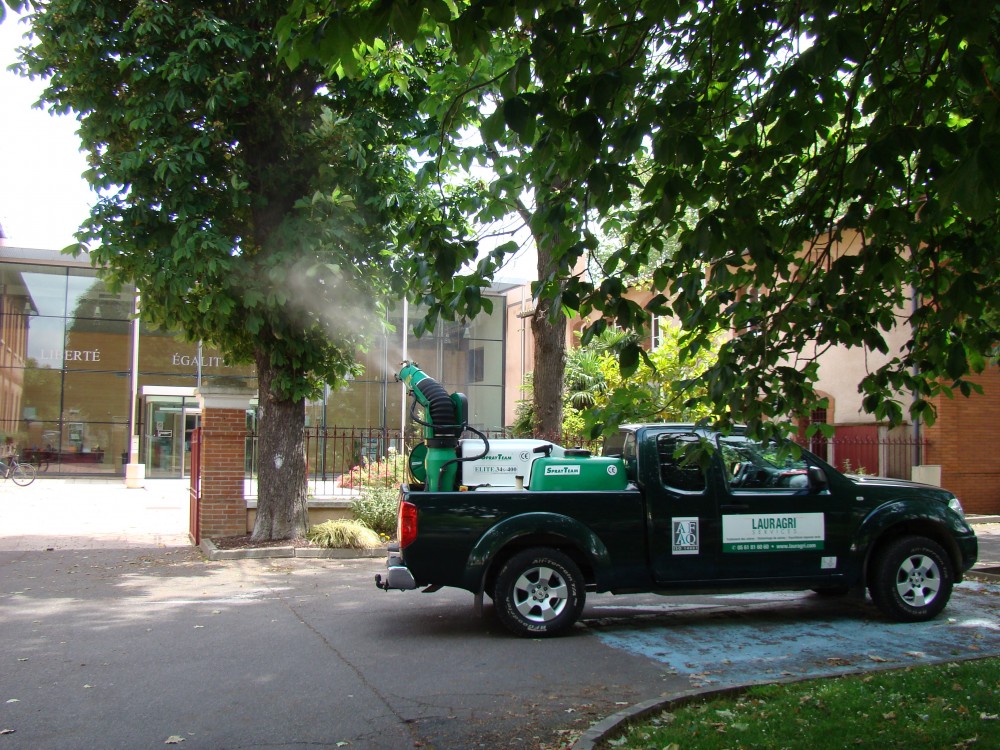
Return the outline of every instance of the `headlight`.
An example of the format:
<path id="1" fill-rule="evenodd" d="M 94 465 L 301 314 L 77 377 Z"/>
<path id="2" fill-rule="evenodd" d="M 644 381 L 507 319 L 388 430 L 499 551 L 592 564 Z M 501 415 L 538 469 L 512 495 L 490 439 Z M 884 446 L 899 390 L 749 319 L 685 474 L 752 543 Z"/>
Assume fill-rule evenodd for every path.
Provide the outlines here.
<path id="1" fill-rule="evenodd" d="M 964 511 L 960 502 L 957 497 L 952 497 L 948 503 L 948 507 L 957 513 L 961 518 L 965 519 Z"/>

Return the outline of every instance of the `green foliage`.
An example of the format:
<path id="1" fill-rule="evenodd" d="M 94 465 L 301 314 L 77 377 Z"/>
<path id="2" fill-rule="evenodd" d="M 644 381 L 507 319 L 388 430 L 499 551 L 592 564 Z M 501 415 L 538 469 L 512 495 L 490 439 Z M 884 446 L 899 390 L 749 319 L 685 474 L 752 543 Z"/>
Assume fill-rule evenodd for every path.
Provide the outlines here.
<path id="1" fill-rule="evenodd" d="M 562 429 L 564 445 L 583 445 L 628 423 L 671 421 L 695 422 L 711 416 L 701 397 L 704 388 L 701 376 L 713 363 L 713 358 L 724 338 L 717 334 L 712 348 L 700 351 L 697 357 L 686 356 L 682 344 L 684 337 L 678 326 L 661 321 L 659 345 L 642 359 L 631 374 L 623 374 L 620 352 L 626 347 L 637 345 L 637 337 L 631 333 L 609 329 L 570 351 L 567 358 Z M 516 423 L 510 427 L 514 435 L 527 437 L 533 435 L 529 400 L 518 403 Z"/>
<path id="2" fill-rule="evenodd" d="M 78 112 L 82 144 L 89 154 L 88 180 L 102 195 L 79 235 L 80 248 L 90 245 L 94 262 L 106 265 L 111 284 L 136 283 L 141 291 L 143 319 L 218 345 L 231 361 L 255 362 L 276 370 L 270 386 L 279 397 L 295 400 L 316 396 L 323 382 L 333 383 L 357 371 L 356 356 L 385 317 L 376 302 L 404 290 L 403 277 L 394 269 L 401 240 L 394 228 L 446 223 L 433 196 L 418 189 L 406 142 L 424 128 L 418 116 L 419 86 L 379 87 L 376 75 L 408 84 L 403 62 L 389 54 L 365 59 L 366 80 L 332 83 L 319 65 L 302 65 L 292 72 L 277 56 L 272 31 L 285 7 L 280 3 L 258 3 L 250 16 L 243 6 L 189 2 L 80 3 L 75 0 L 57 0 L 38 6 L 32 16 L 36 44 L 23 51 L 22 72 L 49 78 L 42 101 L 53 110 Z M 426 240 L 448 251 L 447 243 L 431 229 Z"/>
<path id="3" fill-rule="evenodd" d="M 705 386 L 701 377 L 713 365 L 715 356 L 724 337 L 717 333 L 711 346 L 693 356 L 685 351 L 683 344 L 685 336 L 678 326 L 661 321 L 658 346 L 642 358 L 631 373 L 626 373 L 621 363 L 621 352 L 625 347 L 637 345 L 634 336 L 617 332 L 605 332 L 589 345 L 595 352 L 600 363 L 601 381 L 590 407 L 578 410 L 585 428 L 585 434 L 589 439 L 616 430 L 621 424 L 668 421 L 693 422 L 709 418 L 711 414 L 703 399 Z"/>
<path id="4" fill-rule="evenodd" d="M 358 520 L 329 520 L 311 527 L 306 535 L 308 539 L 321 547 L 332 548 L 374 549 L 380 547 L 382 542 L 378 534 Z"/>
<path id="5" fill-rule="evenodd" d="M 466 216 L 484 223 L 530 210 L 531 235 L 545 254 L 535 291 L 552 309 L 601 314 L 598 323 L 638 331 L 652 313 L 673 315 L 686 332 L 685 357 L 711 350 L 719 328 L 735 332 L 703 374 L 702 402 L 718 421 L 743 420 L 756 430 L 779 430 L 819 405 L 817 356 L 834 346 L 864 347 L 872 364 L 858 384 L 866 410 L 891 423 L 910 415 L 933 419 L 929 398 L 974 391 L 966 376 L 983 369 L 1000 344 L 1000 168 L 1000 60 L 994 40 L 1000 37 L 1000 11 L 990 2 L 748 4 L 729 0 L 626 4 L 602 0 L 555 2 L 466 0 L 452 5 L 422 0 L 397 13 L 393 4 L 295 0 L 283 24 L 288 49 L 301 60 L 316 57 L 347 70 L 374 41 L 395 39 L 442 48 L 444 65 L 427 76 L 432 95 L 424 110 L 441 124 L 424 145 L 430 155 L 425 173 L 450 186 L 462 174 L 461 207 Z M 444 316 L 462 306 L 461 284 L 481 282 L 503 257 L 493 257 L 465 281 L 450 280 L 435 312 Z M 652 310 L 622 296 L 623 280 L 647 274 L 663 296 Z M 608 235 L 617 237 L 617 249 L 598 260 L 599 276 L 574 271 Z M 625 375 L 640 368 L 641 351 L 630 345 L 619 354 Z M 903 349 L 891 351 L 886 333 L 902 324 L 910 332 Z M 481 140 L 458 137 L 476 128 Z"/>
<path id="6" fill-rule="evenodd" d="M 359 521 L 379 534 L 388 537 L 393 536 L 396 531 L 399 500 L 399 485 L 395 487 L 386 487 L 366 486 L 362 488 L 360 497 L 352 501 L 351 508 L 354 515 Z"/>

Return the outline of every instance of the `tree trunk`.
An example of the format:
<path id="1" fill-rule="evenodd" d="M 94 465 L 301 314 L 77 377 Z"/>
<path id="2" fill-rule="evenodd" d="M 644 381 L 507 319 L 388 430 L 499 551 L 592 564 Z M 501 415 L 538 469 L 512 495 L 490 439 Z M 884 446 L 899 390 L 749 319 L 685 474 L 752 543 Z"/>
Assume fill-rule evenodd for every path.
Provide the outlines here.
<path id="1" fill-rule="evenodd" d="M 303 400 L 291 401 L 272 392 L 272 384 L 276 373 L 266 354 L 257 353 L 257 366 L 260 403 L 258 449 L 258 504 L 252 540 L 259 541 L 303 538 L 308 528 L 306 456 L 304 441 L 305 405 Z"/>
<path id="2" fill-rule="evenodd" d="M 533 391 L 533 404 L 535 424 L 535 435 L 540 438 L 557 442 L 561 440 L 563 384 L 566 360 L 566 318 L 560 309 L 554 317 L 550 316 L 551 300 L 539 300 L 531 320 L 534 348 Z M 542 250 L 542 243 L 537 243 L 539 277 L 544 278 L 551 261 L 547 252 Z"/>

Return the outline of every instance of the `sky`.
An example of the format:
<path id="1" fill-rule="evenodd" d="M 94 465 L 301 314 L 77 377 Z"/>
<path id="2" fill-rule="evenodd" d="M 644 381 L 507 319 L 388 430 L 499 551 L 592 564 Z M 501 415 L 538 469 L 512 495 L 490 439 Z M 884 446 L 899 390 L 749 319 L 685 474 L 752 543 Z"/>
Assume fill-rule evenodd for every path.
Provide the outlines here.
<path id="1" fill-rule="evenodd" d="M 82 175 L 87 167 L 84 155 L 80 152 L 75 119 L 71 116 L 54 116 L 33 107 L 44 88 L 43 81 L 24 78 L 6 69 L 17 60 L 15 49 L 23 43 L 21 37 L 27 27 L 15 13 L 9 12 L 0 26 L 0 220 L 8 239 L 8 244 L 38 248 L 61 249 L 73 241 L 73 234 L 88 215 L 95 198 Z"/>

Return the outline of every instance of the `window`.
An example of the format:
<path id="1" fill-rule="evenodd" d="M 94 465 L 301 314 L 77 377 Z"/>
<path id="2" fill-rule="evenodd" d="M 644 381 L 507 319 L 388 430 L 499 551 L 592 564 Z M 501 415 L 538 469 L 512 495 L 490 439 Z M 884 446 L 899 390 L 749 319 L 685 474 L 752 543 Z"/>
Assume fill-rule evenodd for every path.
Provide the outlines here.
<path id="1" fill-rule="evenodd" d="M 776 489 L 803 489 L 809 487 L 808 465 L 804 458 L 795 456 L 795 449 L 792 444 L 773 441 L 761 443 L 742 436 L 719 437 L 719 448 L 726 468 L 729 487 L 734 491 L 770 491 Z"/>
<path id="2" fill-rule="evenodd" d="M 472 383 L 479 383 L 484 381 L 485 377 L 485 351 L 484 347 L 476 347 L 468 351 L 468 365 L 467 382 Z"/>
<path id="3" fill-rule="evenodd" d="M 657 449 L 660 465 L 661 480 L 666 487 L 686 492 L 703 492 L 706 487 L 705 474 L 691 449 L 695 448 L 699 442 L 699 436 L 692 434 L 664 433 L 657 438 Z"/>

